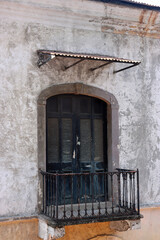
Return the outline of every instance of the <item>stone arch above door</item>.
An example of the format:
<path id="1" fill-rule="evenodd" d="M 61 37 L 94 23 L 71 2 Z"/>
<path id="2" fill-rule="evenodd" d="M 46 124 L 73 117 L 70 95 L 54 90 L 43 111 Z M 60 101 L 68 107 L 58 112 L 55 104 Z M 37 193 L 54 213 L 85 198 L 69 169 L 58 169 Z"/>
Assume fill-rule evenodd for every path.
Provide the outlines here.
<path id="1" fill-rule="evenodd" d="M 53 86 L 49 87 L 42 91 L 38 98 L 38 115 L 37 113 L 38 119 L 38 167 L 45 171 L 46 169 L 45 165 L 46 163 L 46 107 L 46 100 L 50 97 L 55 95 L 64 94 L 79 94 L 88 96 L 92 96 L 96 98 L 98 98 L 102 100 L 108 104 L 109 111 L 108 118 L 108 139 L 111 139 L 108 143 L 108 155 L 110 159 L 109 171 L 113 171 L 115 168 L 119 167 L 119 154 L 118 150 L 119 134 L 118 111 L 118 103 L 114 95 L 106 91 L 99 88 L 88 85 L 81 83 L 66 83 L 68 84 L 51 85 Z"/>

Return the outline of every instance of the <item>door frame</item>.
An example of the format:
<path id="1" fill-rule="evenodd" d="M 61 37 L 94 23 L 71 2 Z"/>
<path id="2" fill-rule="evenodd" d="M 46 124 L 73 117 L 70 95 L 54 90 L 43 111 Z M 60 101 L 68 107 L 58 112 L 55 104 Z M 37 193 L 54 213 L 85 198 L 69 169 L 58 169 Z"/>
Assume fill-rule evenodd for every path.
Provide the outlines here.
<path id="1" fill-rule="evenodd" d="M 99 88 L 88 85 L 81 83 L 67 83 L 65 84 L 53 85 L 47 88 L 41 92 L 38 98 L 37 105 L 38 135 L 38 168 L 46 172 L 46 101 L 49 97 L 61 94 L 79 94 L 93 97 L 98 98 L 105 102 L 106 102 L 108 111 L 107 112 L 107 139 L 109 139 L 108 144 L 108 171 L 112 171 L 119 167 L 119 148 L 118 150 L 119 142 L 119 131 L 118 110 L 119 108 L 117 100 L 114 95 L 110 93 Z M 42 199 L 42 181 L 39 173 L 39 180 L 38 203 L 38 208 L 40 211 Z"/>

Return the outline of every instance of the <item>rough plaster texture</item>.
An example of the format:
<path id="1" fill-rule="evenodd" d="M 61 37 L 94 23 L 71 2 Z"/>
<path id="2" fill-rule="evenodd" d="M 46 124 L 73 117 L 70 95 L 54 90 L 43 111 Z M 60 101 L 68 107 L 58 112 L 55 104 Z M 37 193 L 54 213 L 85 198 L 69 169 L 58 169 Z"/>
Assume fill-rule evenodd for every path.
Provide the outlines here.
<path id="1" fill-rule="evenodd" d="M 6 216 L 28 214 L 34 214 L 37 210 L 38 181 L 37 134 L 37 99 L 42 90 L 55 84 L 75 82 L 80 82 L 106 90 L 115 96 L 119 104 L 119 115 L 120 133 L 119 137 L 120 167 L 133 169 L 140 168 L 140 181 L 141 205 L 160 204 L 160 156 L 160 100 L 159 96 L 160 88 L 160 54 L 157 50 L 160 45 L 160 40 L 157 34 L 160 27 L 158 23 L 159 17 L 158 13 L 150 24 L 151 11 L 146 11 L 142 19 L 142 10 L 115 6 L 107 4 L 79 0 L 73 1 L 69 0 L 65 1 L 49 0 L 29 1 L 0 1 L 0 8 L 0 103 L 0 147 L 0 216 Z M 92 72 L 87 70 L 93 64 L 84 62 L 66 71 L 61 70 L 64 63 L 54 60 L 39 69 L 36 65 L 37 59 L 36 49 L 49 49 L 66 51 L 103 54 L 138 60 L 142 60 L 141 65 L 114 75 L 113 70 L 120 69 L 121 65 L 115 64 Z M 132 23 L 142 27 L 140 32 L 129 32 L 129 27 Z M 144 23 L 147 29 L 142 31 Z M 122 32 L 122 26 L 121 21 L 124 27 Z M 105 28 L 101 27 L 105 24 Z"/>
<path id="2" fill-rule="evenodd" d="M 1 222 L 0 225 L 0 240 L 21 240 L 40 240 L 40 238 L 38 236 L 38 220 L 36 219 L 22 219 L 24 220 L 11 221 L 5 222 Z"/>

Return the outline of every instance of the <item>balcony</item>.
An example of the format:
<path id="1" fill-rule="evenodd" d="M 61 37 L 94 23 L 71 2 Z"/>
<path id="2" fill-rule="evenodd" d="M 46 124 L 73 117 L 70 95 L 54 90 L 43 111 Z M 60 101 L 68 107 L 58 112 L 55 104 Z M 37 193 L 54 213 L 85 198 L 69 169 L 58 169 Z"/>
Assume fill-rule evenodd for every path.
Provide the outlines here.
<path id="1" fill-rule="evenodd" d="M 135 171 L 122 169 L 118 169 L 114 172 L 101 172 L 91 173 L 87 172 L 83 173 L 51 173 L 40 171 L 43 181 L 43 196 L 41 213 L 51 221 L 54 226 L 60 226 L 92 222 L 98 222 L 120 220 L 125 220 L 129 219 L 133 220 L 141 218 L 139 206 L 139 174 L 138 170 Z"/>

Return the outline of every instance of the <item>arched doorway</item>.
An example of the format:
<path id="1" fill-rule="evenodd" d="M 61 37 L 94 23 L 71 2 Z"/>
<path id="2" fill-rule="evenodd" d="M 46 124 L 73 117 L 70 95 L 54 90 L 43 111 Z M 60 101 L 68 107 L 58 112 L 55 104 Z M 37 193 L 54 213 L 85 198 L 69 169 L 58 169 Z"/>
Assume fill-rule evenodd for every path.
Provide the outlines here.
<path id="1" fill-rule="evenodd" d="M 55 98 L 65 98 L 66 96 L 73 99 L 64 101 L 65 108 L 69 109 L 74 106 L 74 111 L 70 112 L 63 112 L 63 118 L 61 118 L 61 123 L 63 119 L 64 130 L 63 128 L 64 139 L 66 137 L 65 132 L 65 128 L 69 128 L 72 129 L 72 135 L 70 130 L 68 135 L 66 140 L 70 140 L 72 144 L 70 145 L 65 144 L 65 149 L 63 146 L 63 142 L 59 140 L 59 144 L 55 142 L 54 144 L 57 144 L 57 150 L 56 150 L 56 146 L 53 151 L 56 151 L 57 156 L 61 154 L 58 158 L 61 162 L 63 158 L 64 163 L 60 171 L 63 171 L 63 166 L 67 166 L 69 171 L 80 171 L 80 167 L 82 171 L 101 171 L 103 166 L 103 170 L 113 171 L 117 167 L 119 167 L 118 140 L 119 136 L 118 113 L 118 105 L 117 101 L 113 95 L 100 89 L 80 83 L 73 83 L 69 84 L 61 84 L 52 86 L 42 91 L 38 99 L 38 167 L 44 171 L 48 170 L 51 171 L 59 167 L 60 165 L 56 167 L 56 163 L 47 166 L 48 151 L 47 144 L 46 128 L 48 116 L 46 113 L 48 103 Z M 93 108 L 94 102 L 96 107 L 96 101 L 101 107 L 102 111 L 100 112 L 85 113 L 85 108 L 88 104 L 89 108 Z M 92 150 L 87 151 L 90 148 L 84 143 L 88 141 L 86 136 L 97 134 L 97 139 L 92 139 L 91 146 Z M 42 196 L 40 191 L 43 187 L 42 181 L 40 181 L 39 201 L 41 209 Z M 62 138 L 62 133 L 60 133 L 60 129 L 57 125 L 57 133 L 53 133 L 61 138 Z M 75 121 L 72 121 L 72 117 L 76 119 L 79 115 L 79 119 L 77 122 L 79 131 L 75 125 Z M 98 127 L 94 129 L 93 122 L 97 122 L 100 130 L 98 130 Z M 50 125 L 58 124 L 58 120 L 54 119 Z M 85 141 L 79 141 L 80 131 L 82 131 L 84 135 L 81 134 L 81 138 Z M 80 101 L 89 103 L 83 103 L 80 112 Z M 94 145 L 97 140 L 101 147 L 95 148 L 99 144 Z M 63 103 L 58 103 L 58 107 L 62 108 Z M 89 162 L 85 161 L 91 154 Z M 95 156 L 94 151 L 97 153 L 97 162 Z M 69 156 L 72 158 L 71 162 L 68 161 Z M 77 109 L 76 105 L 77 100 L 79 106 Z M 68 102 L 72 102 L 72 104 L 68 106 Z M 89 117 L 83 118 L 85 114 Z M 105 122 L 102 128 L 102 121 Z M 69 153 L 65 155 L 65 150 Z M 64 154 L 62 154 L 62 148 L 63 148 Z M 81 120 L 81 128 L 80 125 L 80 118 Z M 71 147 L 70 151 L 67 150 Z M 57 116 L 53 114 L 55 118 Z M 61 115 L 57 115 L 58 118 Z M 76 150 L 76 144 L 78 148 Z M 87 154 L 84 154 L 86 150 Z M 64 171 L 67 171 L 66 167 Z M 81 149 L 81 155 L 80 152 L 80 147 Z M 59 146 L 61 150 L 58 149 Z"/>

